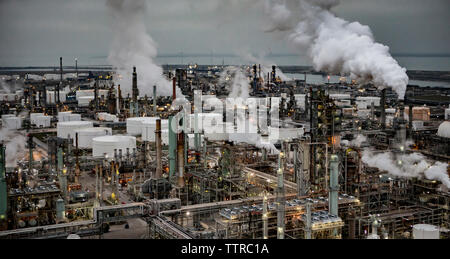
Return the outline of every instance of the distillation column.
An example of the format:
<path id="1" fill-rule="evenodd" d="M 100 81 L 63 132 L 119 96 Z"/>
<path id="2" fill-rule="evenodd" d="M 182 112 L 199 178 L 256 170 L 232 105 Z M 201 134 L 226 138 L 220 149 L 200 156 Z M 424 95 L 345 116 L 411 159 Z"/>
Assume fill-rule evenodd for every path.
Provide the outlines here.
<path id="1" fill-rule="evenodd" d="M 162 155 L 161 136 L 161 120 L 159 119 L 157 120 L 156 121 L 156 128 L 155 132 L 156 146 L 156 172 L 155 177 L 156 179 L 160 179 L 162 176 Z"/>
<path id="2" fill-rule="evenodd" d="M 282 151 L 279 156 L 279 168 L 277 171 L 277 179 L 278 179 L 276 196 L 277 202 L 276 201 L 277 207 L 277 239 L 284 239 L 285 225 L 284 223 L 285 219 L 285 200 L 284 177 L 284 159 L 285 155 Z"/>

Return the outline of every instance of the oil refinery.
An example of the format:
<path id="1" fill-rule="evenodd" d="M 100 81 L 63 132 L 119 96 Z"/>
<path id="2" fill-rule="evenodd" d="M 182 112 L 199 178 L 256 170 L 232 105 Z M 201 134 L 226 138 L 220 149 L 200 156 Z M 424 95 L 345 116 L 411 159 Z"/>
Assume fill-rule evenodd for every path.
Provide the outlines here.
<path id="1" fill-rule="evenodd" d="M 377 43 L 370 28 L 357 22 L 347 22 L 331 10 L 339 2 L 334 0 L 307 0 L 267 1 L 262 12 L 268 25 L 263 33 L 285 33 L 283 40 L 311 61 L 308 66 L 297 64 L 285 65 L 253 59 L 237 64 L 221 62 L 177 62 L 158 64 L 157 45 L 147 32 L 145 20 L 146 0 L 106 0 L 106 7 L 112 18 L 111 44 L 106 65 L 63 59 L 64 54 L 51 54 L 55 66 L 0 66 L 0 239 L 185 239 L 189 240 L 320 239 L 449 239 L 450 171 L 450 72 L 444 70 L 406 69 L 396 61 L 387 46 Z M 191 44 L 192 37 L 181 37 L 176 43 L 181 48 Z M 251 247 L 261 252 L 269 249 L 262 243 Z M 232 1 L 222 9 L 231 13 L 236 4 Z M 199 251 L 189 243 L 183 250 Z M 203 253 L 214 254 L 214 248 L 205 249 Z M 237 244 L 226 249 L 241 249 Z"/>
<path id="2" fill-rule="evenodd" d="M 409 87 L 403 101 L 390 89 L 379 91 L 371 84 L 361 86 L 342 77 L 337 83 L 311 84 L 302 79 L 281 80 L 278 74 L 293 68 L 274 67 L 265 77 L 261 65 L 243 66 L 233 70 L 225 66 L 166 66 L 165 75 L 172 83 L 173 94 L 169 96 L 140 96 L 137 92 L 139 67 L 132 71 L 132 93 L 125 96 L 114 78 L 120 76 L 108 70 L 87 73 L 63 68 L 61 60 L 59 77 L 36 73 L 20 72 L 16 75 L 4 75 L 3 80 L 23 86 L 23 90 L 5 94 L 2 100 L 1 193 L 1 238 L 64 238 L 75 235 L 82 238 L 121 238 L 130 235 L 136 238 L 161 239 L 367 239 L 448 238 L 449 187 L 448 166 L 450 152 L 449 115 L 448 89 L 426 89 L 417 94 L 414 86 Z M 248 98 L 229 98 L 237 77 L 234 73 L 243 73 L 249 92 Z"/>

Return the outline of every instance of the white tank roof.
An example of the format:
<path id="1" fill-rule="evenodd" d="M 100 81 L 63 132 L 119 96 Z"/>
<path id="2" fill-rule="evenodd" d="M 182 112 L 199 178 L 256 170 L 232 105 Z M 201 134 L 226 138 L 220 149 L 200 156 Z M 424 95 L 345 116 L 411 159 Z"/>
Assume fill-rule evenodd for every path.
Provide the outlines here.
<path id="1" fill-rule="evenodd" d="M 128 148 L 130 153 L 132 153 L 132 149 L 136 147 L 136 137 L 131 136 L 114 135 L 116 136 L 105 136 L 93 138 L 92 143 L 93 141 L 93 148 L 92 153 L 94 157 L 102 157 L 106 153 L 110 157 L 114 157 L 114 149 L 122 150 L 122 155 L 126 155 L 126 149 Z"/>
<path id="2" fill-rule="evenodd" d="M 92 148 L 92 142 L 95 137 L 106 136 L 112 135 L 112 130 L 111 128 L 101 127 L 93 127 L 91 128 L 84 128 L 75 130 L 75 133 L 78 133 L 78 144 L 79 148 Z M 76 144 L 76 140 L 74 136 L 73 141 L 73 145 L 75 146 Z"/>
<path id="3" fill-rule="evenodd" d="M 65 122 L 58 122 L 57 125 L 57 136 L 61 138 L 68 138 L 70 134 L 71 139 L 75 137 L 75 130 L 77 130 L 83 128 L 88 128 L 93 127 L 93 123 L 88 121 L 69 121 Z"/>
<path id="4" fill-rule="evenodd" d="M 156 122 L 157 119 L 161 119 L 158 117 L 134 117 L 132 118 L 127 118 L 126 123 L 127 132 L 128 134 L 137 136 L 142 134 L 143 123 L 147 123 Z"/>
<path id="5" fill-rule="evenodd" d="M 450 123 L 449 121 L 445 121 L 439 126 L 437 134 L 439 137 L 450 138 Z"/>
<path id="6" fill-rule="evenodd" d="M 439 227 L 433 225 L 425 224 L 417 224 L 413 226 L 413 238 L 416 239 L 439 239 L 440 235 Z"/>

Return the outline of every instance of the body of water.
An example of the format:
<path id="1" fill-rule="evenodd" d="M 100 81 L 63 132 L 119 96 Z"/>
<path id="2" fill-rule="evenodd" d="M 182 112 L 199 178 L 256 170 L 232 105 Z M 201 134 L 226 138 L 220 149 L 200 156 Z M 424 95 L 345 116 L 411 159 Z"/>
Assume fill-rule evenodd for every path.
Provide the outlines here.
<path id="1" fill-rule="evenodd" d="M 200 55 L 196 54 L 190 55 L 186 54 L 184 55 L 161 55 L 156 58 L 155 62 L 161 65 L 168 64 L 180 64 L 223 65 L 235 65 L 250 64 L 253 62 L 234 55 Z M 440 57 L 432 56 L 407 56 L 403 55 L 398 57 L 394 57 L 402 67 L 411 70 L 450 71 L 450 58 L 448 55 Z M 50 66 L 59 67 L 59 57 L 38 57 L 34 58 L 18 58 L 7 60 L 0 60 L 0 66 Z M 273 55 L 263 59 L 268 63 L 283 66 L 293 65 L 304 66 L 312 66 L 309 60 L 306 56 L 288 55 Z M 75 58 L 78 58 L 78 66 L 88 65 L 90 66 L 99 65 L 108 65 L 107 56 L 84 56 L 82 55 L 77 57 L 63 56 L 63 65 L 75 65 Z"/>

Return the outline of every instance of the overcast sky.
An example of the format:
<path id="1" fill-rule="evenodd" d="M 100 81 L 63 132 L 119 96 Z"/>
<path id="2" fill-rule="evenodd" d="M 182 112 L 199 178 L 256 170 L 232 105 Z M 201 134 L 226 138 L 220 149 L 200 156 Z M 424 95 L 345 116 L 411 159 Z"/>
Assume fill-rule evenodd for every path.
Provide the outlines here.
<path id="1" fill-rule="evenodd" d="M 35 60 L 57 60 L 59 56 L 68 57 L 92 57 L 108 55 L 112 35 L 111 18 L 105 5 L 105 0 L 0 0 L 0 66 L 6 66 L 27 63 L 35 65 Z M 265 18 L 261 4 L 248 0 L 148 0 L 148 7 L 146 19 L 147 29 L 151 36 L 158 44 L 158 54 L 191 53 L 236 53 L 250 50 L 254 53 L 295 53 L 279 35 L 264 33 Z M 390 46 L 392 53 L 450 53 L 450 0 L 341 0 L 341 4 L 333 9 L 336 14 L 350 21 L 358 21 L 371 27 L 377 41 Z"/>

